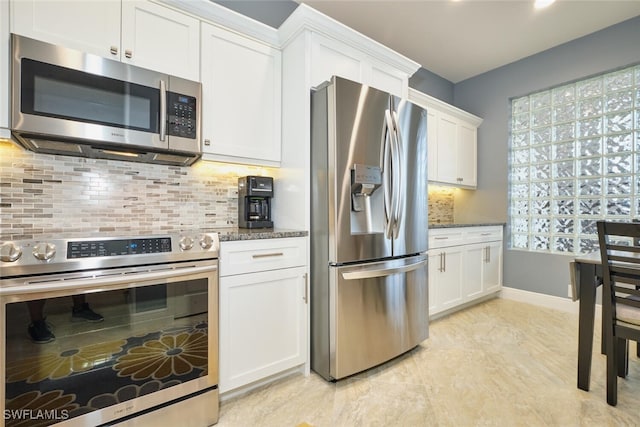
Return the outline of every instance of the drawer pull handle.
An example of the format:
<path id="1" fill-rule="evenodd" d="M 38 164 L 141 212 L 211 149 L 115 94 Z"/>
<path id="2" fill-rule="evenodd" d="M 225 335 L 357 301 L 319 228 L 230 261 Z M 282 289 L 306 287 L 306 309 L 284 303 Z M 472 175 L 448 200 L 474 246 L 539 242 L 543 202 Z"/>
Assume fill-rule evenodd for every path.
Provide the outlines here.
<path id="1" fill-rule="evenodd" d="M 281 252 L 277 252 L 277 253 L 256 254 L 255 254 L 251 256 L 255 259 L 260 258 L 274 257 L 281 256 L 285 255 Z"/>
<path id="2" fill-rule="evenodd" d="M 448 239 L 448 237 L 434 237 L 435 240 L 444 240 Z"/>
<path id="3" fill-rule="evenodd" d="M 485 233 L 481 233 L 481 236 L 488 236 L 492 234 L 488 232 L 487 232 Z"/>

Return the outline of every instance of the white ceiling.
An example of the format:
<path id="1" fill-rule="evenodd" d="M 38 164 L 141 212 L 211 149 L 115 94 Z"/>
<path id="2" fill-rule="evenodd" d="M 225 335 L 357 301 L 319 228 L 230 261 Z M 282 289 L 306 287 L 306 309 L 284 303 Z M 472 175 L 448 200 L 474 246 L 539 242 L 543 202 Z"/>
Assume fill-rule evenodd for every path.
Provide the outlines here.
<path id="1" fill-rule="evenodd" d="M 461 81 L 634 17 L 640 15 L 640 0 L 559 0 L 546 9 L 536 10 L 533 6 L 533 0 L 408 0 L 296 0 L 308 5 L 408 57 L 420 63 L 422 67 L 454 83 Z"/>

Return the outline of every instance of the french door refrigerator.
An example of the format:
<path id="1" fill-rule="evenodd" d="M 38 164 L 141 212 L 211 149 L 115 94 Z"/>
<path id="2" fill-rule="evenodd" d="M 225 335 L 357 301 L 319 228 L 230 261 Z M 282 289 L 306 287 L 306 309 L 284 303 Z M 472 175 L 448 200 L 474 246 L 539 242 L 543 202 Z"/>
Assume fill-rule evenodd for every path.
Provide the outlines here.
<path id="1" fill-rule="evenodd" d="M 408 101 L 373 88 L 334 76 L 330 81 L 313 90 L 311 96 L 311 297 L 311 368 L 327 380 L 337 380 L 385 362 L 411 349 L 428 337 L 427 230 L 428 226 L 427 165 L 427 112 Z"/>

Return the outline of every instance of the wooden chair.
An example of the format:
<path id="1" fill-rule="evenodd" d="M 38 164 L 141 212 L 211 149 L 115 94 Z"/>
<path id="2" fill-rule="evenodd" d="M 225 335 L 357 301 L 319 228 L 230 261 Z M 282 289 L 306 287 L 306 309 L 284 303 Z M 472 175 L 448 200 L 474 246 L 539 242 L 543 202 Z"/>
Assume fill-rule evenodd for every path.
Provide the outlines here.
<path id="1" fill-rule="evenodd" d="M 613 406 L 617 405 L 617 377 L 626 377 L 628 370 L 628 340 L 640 341 L 640 244 L 640 224 L 603 221 L 597 223 L 603 274 L 603 321 L 606 357 L 607 361 L 606 373 L 607 379 L 607 403 Z"/>

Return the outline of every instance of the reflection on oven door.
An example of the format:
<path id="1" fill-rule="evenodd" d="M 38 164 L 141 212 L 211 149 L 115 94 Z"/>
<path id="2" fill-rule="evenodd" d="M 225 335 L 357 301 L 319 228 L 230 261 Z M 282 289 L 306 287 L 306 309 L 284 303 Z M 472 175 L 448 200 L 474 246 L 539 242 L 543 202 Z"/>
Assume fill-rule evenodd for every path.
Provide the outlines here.
<path id="1" fill-rule="evenodd" d="M 175 391 L 190 381 L 208 382 L 209 340 L 217 338 L 208 335 L 209 311 L 217 308 L 208 306 L 209 277 L 96 292 L 84 294 L 87 307 L 104 319 L 72 317 L 73 299 L 71 295 L 53 296 L 44 300 L 28 300 L 28 294 L 19 301 L 7 303 L 4 308 L 6 324 L 5 344 L 5 425 L 47 425 L 78 417 L 145 396 L 155 396 L 176 386 Z M 33 325 L 33 311 L 43 304 L 44 328 L 51 336 L 42 343 L 34 342 L 40 337 L 30 332 L 29 325 Z M 38 414 L 45 418 L 32 423 L 24 421 L 34 419 Z M 110 412 L 106 419 L 120 418 Z M 162 401 L 153 397 L 152 402 Z M 45 409 L 49 412 L 33 412 Z M 7 410 L 11 416 L 7 419 Z M 120 416 L 130 415 L 124 412 Z"/>

